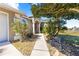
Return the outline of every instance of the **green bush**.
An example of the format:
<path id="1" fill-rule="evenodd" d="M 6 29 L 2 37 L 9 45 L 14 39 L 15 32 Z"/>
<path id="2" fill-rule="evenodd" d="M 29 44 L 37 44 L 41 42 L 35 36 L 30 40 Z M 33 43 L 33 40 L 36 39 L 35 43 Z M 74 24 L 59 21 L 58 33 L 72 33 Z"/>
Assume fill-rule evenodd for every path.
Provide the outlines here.
<path id="1" fill-rule="evenodd" d="M 24 40 L 26 36 L 27 24 L 26 23 L 22 23 L 18 20 L 20 19 L 16 19 L 12 24 L 12 31 L 16 34 L 17 33 L 21 34 L 21 35 L 23 38 Z"/>
<path id="2" fill-rule="evenodd" d="M 21 29 L 20 25 L 21 25 L 18 19 L 16 19 L 15 22 L 12 23 L 12 29 L 14 33 L 20 33 Z"/>
<path id="3" fill-rule="evenodd" d="M 42 33 L 47 33 L 47 26 L 43 26 Z"/>

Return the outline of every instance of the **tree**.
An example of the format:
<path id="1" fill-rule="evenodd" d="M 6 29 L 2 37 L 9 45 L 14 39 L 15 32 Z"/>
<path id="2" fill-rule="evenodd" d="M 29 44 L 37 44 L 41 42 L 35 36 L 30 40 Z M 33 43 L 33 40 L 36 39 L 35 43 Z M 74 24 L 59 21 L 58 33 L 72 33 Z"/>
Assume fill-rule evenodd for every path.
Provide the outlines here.
<path id="1" fill-rule="evenodd" d="M 48 38 L 51 39 L 54 37 L 55 37 L 56 29 L 56 24 L 57 24 L 55 20 L 56 19 L 51 18 L 50 20 L 49 18 L 48 25 L 48 29 L 47 27 L 48 31 Z M 53 37 L 52 38 L 52 36 L 53 36 Z"/>
<path id="2" fill-rule="evenodd" d="M 48 31 L 47 31 L 49 35 L 49 39 L 51 39 L 56 36 L 57 30 L 57 22 L 54 18 L 50 18 L 48 22 L 48 28 L 47 26 Z M 60 24 L 61 28 L 60 26 L 61 29 L 64 25 L 65 23 L 66 25 L 66 21 L 62 19 L 61 21 L 60 19 Z M 53 37 L 52 38 L 52 36 L 53 36 Z"/>
<path id="3" fill-rule="evenodd" d="M 21 30 L 20 27 L 21 29 L 20 25 L 21 25 L 18 18 L 17 20 L 16 18 L 15 22 L 12 23 L 12 29 L 14 33 L 20 33 L 21 31 Z"/>
<path id="4" fill-rule="evenodd" d="M 66 26 L 62 26 L 60 32 L 62 32 L 62 34 L 65 30 L 69 30 L 68 29 Z"/>
<path id="5" fill-rule="evenodd" d="M 20 34 L 18 35 L 22 36 L 23 39 L 27 39 L 25 38 L 26 36 L 27 25 L 26 21 L 25 23 L 21 23 L 22 21 L 20 23 L 20 19 L 15 19 L 15 20 L 12 24 L 12 29 L 16 37 L 16 34 Z M 21 40 L 22 40 L 22 39 L 21 38 Z"/>
<path id="6" fill-rule="evenodd" d="M 60 29 L 63 30 L 67 30 L 69 29 L 65 26 L 64 26 Z"/>
<path id="7" fill-rule="evenodd" d="M 23 39 L 26 39 L 27 30 L 26 32 L 27 28 L 27 23 L 26 22 L 23 24 L 21 24 L 21 32 Z"/>
<path id="8" fill-rule="evenodd" d="M 75 11 L 72 10 L 74 7 L 75 9 L 79 9 L 79 4 L 74 3 L 74 4 L 67 4 L 67 3 L 63 3 L 61 4 L 61 3 L 45 3 L 45 4 L 44 3 L 41 3 L 41 4 L 32 4 L 32 12 L 34 17 L 37 18 L 37 17 L 40 18 L 40 17 L 47 17 L 50 18 L 50 17 L 53 17 L 55 19 L 55 25 L 56 25 L 56 28 L 55 28 L 56 31 L 55 31 L 55 34 L 54 34 L 55 36 L 58 35 L 59 32 L 61 28 L 61 24 L 60 23 L 61 23 L 61 19 L 65 19 L 65 20 L 68 20 L 69 19 L 69 20 L 75 18 L 75 19 L 79 19 L 79 13 Z M 49 27 L 52 27 L 53 28 L 53 26 L 51 26 L 51 25 L 54 25 L 51 23 L 51 20 L 50 20 L 50 24 L 51 24 Z M 52 31 L 54 31 L 53 29 Z M 51 29 L 50 29 L 51 30 Z M 52 33 L 53 33 L 53 32 Z M 52 34 L 53 35 L 53 34 Z"/>
<path id="9" fill-rule="evenodd" d="M 48 34 L 47 33 L 47 29 L 48 27 L 46 23 L 44 23 L 44 25 L 42 27 L 42 33 Z"/>

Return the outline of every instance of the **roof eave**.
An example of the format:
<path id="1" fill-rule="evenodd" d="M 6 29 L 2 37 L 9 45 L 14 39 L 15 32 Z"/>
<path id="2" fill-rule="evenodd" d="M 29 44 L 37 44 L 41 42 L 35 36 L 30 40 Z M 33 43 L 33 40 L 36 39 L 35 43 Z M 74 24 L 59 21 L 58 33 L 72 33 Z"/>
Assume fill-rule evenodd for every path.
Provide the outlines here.
<path id="1" fill-rule="evenodd" d="M 22 15 L 26 15 L 23 13 L 19 12 L 19 10 L 12 7 L 4 3 L 0 3 L 0 7 L 5 9 L 16 13 Z"/>

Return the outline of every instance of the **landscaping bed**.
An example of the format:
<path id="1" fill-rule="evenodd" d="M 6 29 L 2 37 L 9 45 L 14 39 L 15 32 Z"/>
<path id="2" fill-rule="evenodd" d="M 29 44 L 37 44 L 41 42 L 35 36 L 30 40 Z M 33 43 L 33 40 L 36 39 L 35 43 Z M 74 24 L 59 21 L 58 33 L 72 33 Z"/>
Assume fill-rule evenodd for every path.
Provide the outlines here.
<path id="1" fill-rule="evenodd" d="M 58 49 L 56 47 L 52 46 L 50 42 L 46 40 L 48 49 L 49 49 L 50 56 L 64 56 L 66 55 L 58 51 Z"/>
<path id="2" fill-rule="evenodd" d="M 47 40 L 47 44 L 49 49 L 50 54 L 53 55 L 55 54 L 56 50 L 57 50 L 63 54 L 67 55 L 68 56 L 79 56 L 79 36 L 73 36 L 69 35 L 71 36 L 67 35 L 59 35 L 59 36 L 51 40 Z M 60 54 L 59 53 L 59 55 L 60 55 Z"/>
<path id="3" fill-rule="evenodd" d="M 60 35 L 61 41 L 61 45 L 62 49 L 61 49 L 63 53 L 69 56 L 79 56 L 79 36 L 66 35 L 62 35 L 61 37 Z"/>
<path id="4" fill-rule="evenodd" d="M 36 41 L 36 39 L 32 39 L 30 40 L 24 40 L 21 42 L 22 41 L 18 41 L 12 42 L 13 46 L 17 48 L 15 49 L 17 49 L 25 56 L 30 56 L 31 53 Z"/>

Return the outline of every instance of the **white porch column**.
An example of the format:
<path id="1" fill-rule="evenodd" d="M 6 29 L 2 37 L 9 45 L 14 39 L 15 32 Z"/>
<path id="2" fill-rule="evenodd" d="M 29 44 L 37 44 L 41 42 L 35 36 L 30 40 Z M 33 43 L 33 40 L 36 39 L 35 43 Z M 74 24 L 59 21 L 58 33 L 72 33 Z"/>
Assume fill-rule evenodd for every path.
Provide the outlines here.
<path id="1" fill-rule="evenodd" d="M 34 22 L 35 24 L 34 18 L 32 18 L 32 22 L 33 30 L 33 34 L 35 34 L 35 26 Z"/>

